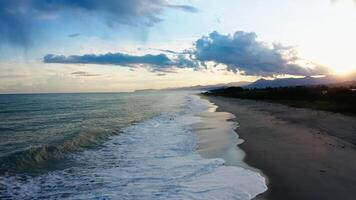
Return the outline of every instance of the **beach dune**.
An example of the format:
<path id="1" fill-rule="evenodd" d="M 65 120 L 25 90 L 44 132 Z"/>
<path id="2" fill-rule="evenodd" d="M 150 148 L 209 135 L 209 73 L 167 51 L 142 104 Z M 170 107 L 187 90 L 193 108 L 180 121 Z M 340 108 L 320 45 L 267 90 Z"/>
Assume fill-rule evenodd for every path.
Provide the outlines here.
<path id="1" fill-rule="evenodd" d="M 356 118 L 328 112 L 296 108 L 266 102 L 219 97 L 204 97 L 218 106 L 218 111 L 234 113 L 239 126 L 236 131 L 241 138 L 246 141 L 239 146 L 246 152 L 245 161 L 250 165 L 259 169 L 267 176 L 269 190 L 255 199 L 286 200 L 356 200 Z"/>

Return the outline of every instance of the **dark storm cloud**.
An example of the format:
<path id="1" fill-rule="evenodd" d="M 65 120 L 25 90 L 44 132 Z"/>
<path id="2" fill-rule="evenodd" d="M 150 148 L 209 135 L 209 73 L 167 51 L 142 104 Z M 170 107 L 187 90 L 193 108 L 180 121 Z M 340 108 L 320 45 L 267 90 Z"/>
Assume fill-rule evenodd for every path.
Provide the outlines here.
<path id="1" fill-rule="evenodd" d="M 171 4 L 166 0 L 81 0 L 0 0 L 0 42 L 7 42 L 18 45 L 25 46 L 30 44 L 33 31 L 32 29 L 41 27 L 41 20 L 49 20 L 57 17 L 63 14 L 69 15 L 74 14 L 84 15 L 83 19 L 91 15 L 103 18 L 109 26 L 116 23 L 120 24 L 135 25 L 151 26 L 160 21 L 161 21 L 160 15 L 163 10 L 167 8 L 182 10 L 188 12 L 196 12 L 196 8 L 186 5 L 175 5 Z"/>
<path id="2" fill-rule="evenodd" d="M 200 61 L 203 65 L 207 62 L 212 61 L 219 64 L 223 64 L 227 66 L 229 70 L 242 72 L 247 75 L 273 76 L 281 74 L 298 75 L 302 75 L 304 76 L 326 74 L 326 69 L 320 66 L 315 66 L 315 68 L 307 68 L 295 63 L 299 60 L 296 54 L 295 49 L 278 44 L 274 44 L 270 46 L 262 42 L 257 40 L 257 35 L 254 33 L 239 31 L 231 35 L 224 35 L 217 32 L 213 32 L 199 39 L 195 42 L 193 50 L 190 50 L 190 54 L 193 55 L 196 60 Z"/>

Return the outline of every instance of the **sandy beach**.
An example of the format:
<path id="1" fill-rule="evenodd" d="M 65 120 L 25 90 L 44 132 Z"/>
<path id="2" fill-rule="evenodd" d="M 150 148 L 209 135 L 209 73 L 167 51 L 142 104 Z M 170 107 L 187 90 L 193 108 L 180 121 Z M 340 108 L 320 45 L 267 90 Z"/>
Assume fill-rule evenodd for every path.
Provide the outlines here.
<path id="1" fill-rule="evenodd" d="M 296 108 L 266 102 L 218 97 L 204 97 L 218 106 L 218 111 L 231 113 L 237 117 L 231 120 L 238 122 L 237 134 L 245 141 L 238 146 L 246 153 L 244 160 L 251 166 L 260 169 L 268 180 L 268 191 L 260 195 L 255 199 L 282 200 L 334 200 L 338 199 L 349 200 L 355 200 L 356 194 L 356 118 L 344 116 L 344 115 L 320 111 Z"/>
<path id="2" fill-rule="evenodd" d="M 193 131 L 197 134 L 198 138 L 198 151 L 201 156 L 205 158 L 221 158 L 225 160 L 225 165 L 232 166 L 238 166 L 249 169 L 255 171 L 260 172 L 259 170 L 248 165 L 244 161 L 245 156 L 245 152 L 236 146 L 244 141 L 236 134 L 235 130 L 237 126 L 237 122 L 230 121 L 236 117 L 232 114 L 227 112 L 210 112 L 201 112 L 198 116 L 202 118 L 201 122 L 193 124 Z"/>

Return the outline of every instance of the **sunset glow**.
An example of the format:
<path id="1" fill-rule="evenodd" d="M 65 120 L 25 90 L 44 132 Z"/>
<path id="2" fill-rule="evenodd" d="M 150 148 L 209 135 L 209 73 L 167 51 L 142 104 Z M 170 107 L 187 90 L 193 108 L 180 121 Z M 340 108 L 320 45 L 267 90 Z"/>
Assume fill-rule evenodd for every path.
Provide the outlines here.
<path id="1" fill-rule="evenodd" d="M 267 78 L 285 76 L 305 76 L 334 74 L 343 75 L 353 73 L 356 69 L 356 61 L 353 56 L 356 51 L 356 3 L 351 0 L 340 0 L 336 1 L 322 0 L 309 1 L 275 0 L 270 2 L 225 0 L 221 1 L 210 0 L 204 1 L 162 1 L 154 3 L 145 10 L 142 16 L 135 14 L 137 8 L 133 5 L 126 11 L 128 19 L 101 6 L 94 15 L 84 4 L 78 9 L 71 9 L 72 4 L 58 6 L 58 10 L 47 10 L 46 5 L 39 7 L 29 4 L 19 5 L 3 3 L 0 18 L 14 20 L 12 27 L 0 21 L 1 30 L 7 30 L 0 32 L 1 40 L 0 53 L 0 92 L 9 93 L 14 92 L 127 91 L 146 88 L 158 88 L 257 80 L 262 77 Z M 286 53 L 291 54 L 289 58 L 284 57 Z M 242 46 L 247 39 L 248 45 Z M 107 57 L 112 54 L 119 57 Z M 113 6 L 121 6 L 113 2 Z M 215 65 L 220 67 L 212 70 Z"/>

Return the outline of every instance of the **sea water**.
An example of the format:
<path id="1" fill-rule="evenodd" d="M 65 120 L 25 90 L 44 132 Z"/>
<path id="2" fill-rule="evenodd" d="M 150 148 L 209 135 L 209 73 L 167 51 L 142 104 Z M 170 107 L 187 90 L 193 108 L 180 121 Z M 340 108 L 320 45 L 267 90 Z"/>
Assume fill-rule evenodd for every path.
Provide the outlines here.
<path id="1" fill-rule="evenodd" d="M 148 92 L 101 94 L 53 94 L 31 95 L 0 95 L 0 199 L 238 199 L 243 200 L 252 198 L 266 190 L 265 180 L 259 173 L 239 166 L 226 166 L 221 158 L 204 159 L 197 152 L 197 137 L 191 126 L 203 120 L 198 114 L 209 109 L 209 103 L 191 92 L 182 91 L 166 92 Z"/>

